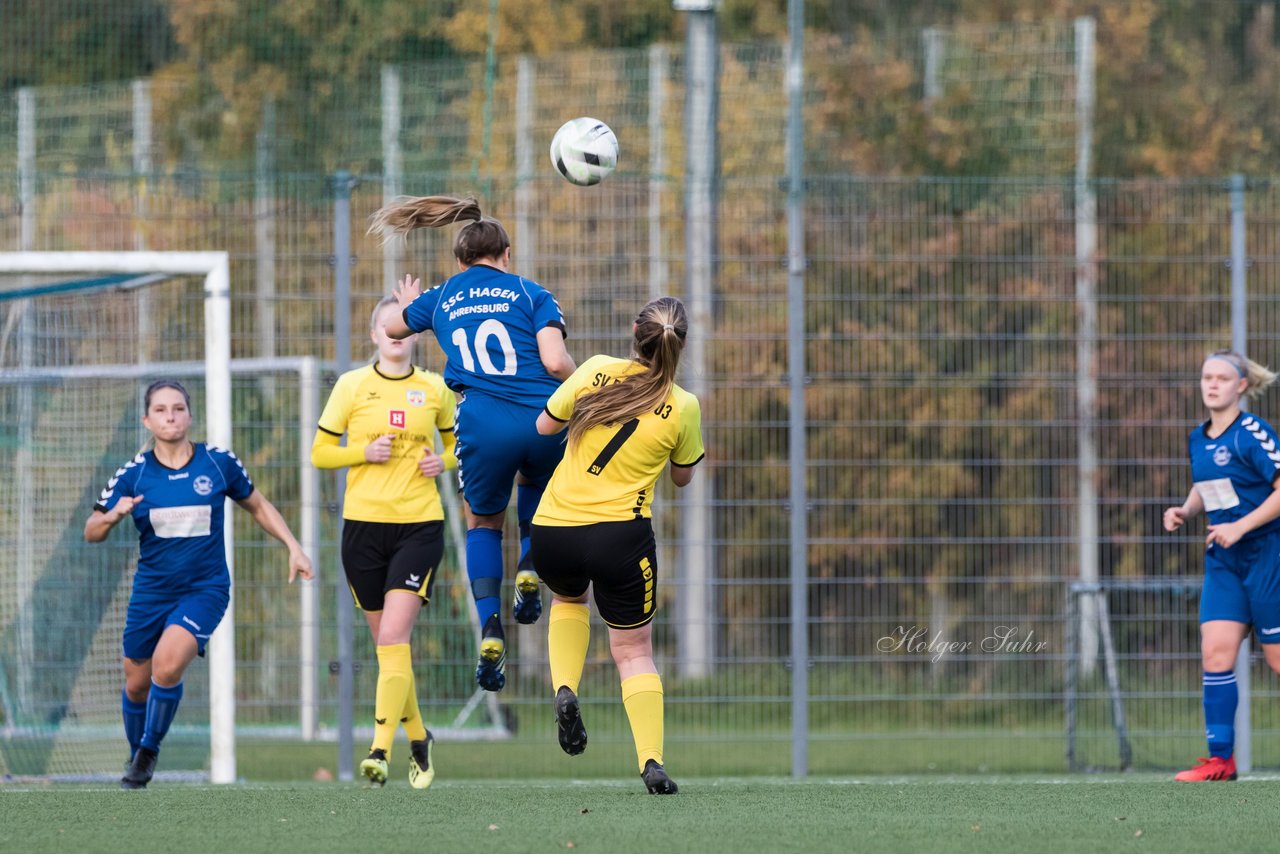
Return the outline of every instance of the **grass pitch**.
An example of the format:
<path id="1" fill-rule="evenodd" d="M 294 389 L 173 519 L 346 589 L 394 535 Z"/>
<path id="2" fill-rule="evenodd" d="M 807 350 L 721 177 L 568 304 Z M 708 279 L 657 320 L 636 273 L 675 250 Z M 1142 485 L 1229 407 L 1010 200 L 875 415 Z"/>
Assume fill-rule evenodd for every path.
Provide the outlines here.
<path id="1" fill-rule="evenodd" d="M 1210 850 L 1227 838 L 1235 850 L 1270 850 L 1276 842 L 1267 817 L 1280 792 L 1280 780 L 1256 778 L 1232 784 L 1175 785 L 1166 776 L 1130 775 L 1113 777 L 832 779 L 684 779 L 678 796 L 648 796 L 639 780 L 438 781 L 428 792 L 412 791 L 404 780 L 393 779 L 385 789 L 366 789 L 352 783 L 257 784 L 220 787 L 156 783 L 141 793 L 91 786 L 0 786 L 0 851 L 117 852 L 176 850 L 187 854 L 240 852 L 423 851 L 543 852 L 548 851 L 634 852 L 783 851 L 806 852 L 1021 852 Z"/>

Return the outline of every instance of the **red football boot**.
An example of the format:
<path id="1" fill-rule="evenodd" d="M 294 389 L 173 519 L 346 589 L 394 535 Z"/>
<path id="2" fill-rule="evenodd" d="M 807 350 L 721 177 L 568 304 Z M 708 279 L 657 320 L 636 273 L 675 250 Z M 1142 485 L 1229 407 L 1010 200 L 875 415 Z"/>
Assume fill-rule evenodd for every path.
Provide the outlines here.
<path id="1" fill-rule="evenodd" d="M 1202 757 L 1198 759 L 1199 764 L 1195 767 L 1175 774 L 1175 781 L 1184 782 L 1231 781 L 1238 779 L 1236 765 L 1233 757 L 1223 758 L 1218 757 L 1206 758 Z"/>

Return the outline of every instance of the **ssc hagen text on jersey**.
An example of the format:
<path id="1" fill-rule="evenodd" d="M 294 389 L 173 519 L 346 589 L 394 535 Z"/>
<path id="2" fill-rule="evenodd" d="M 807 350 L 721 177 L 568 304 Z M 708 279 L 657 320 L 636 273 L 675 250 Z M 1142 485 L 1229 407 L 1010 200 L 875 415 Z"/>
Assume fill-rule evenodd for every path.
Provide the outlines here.
<path id="1" fill-rule="evenodd" d="M 537 338 L 538 331 L 551 327 L 564 334 L 565 326 L 561 310 L 550 292 L 530 280 L 479 263 L 423 293 L 402 312 L 405 323 L 412 332 L 432 331 L 447 357 L 444 375 L 446 386 L 458 393 L 477 392 L 525 406 L 540 408 L 560 384 L 542 365 Z"/>
<path id="2" fill-rule="evenodd" d="M 439 375 L 416 367 L 404 377 L 389 377 L 381 374 L 373 364 L 340 375 L 318 423 L 320 430 L 335 437 L 347 434 L 349 447 L 360 452 L 348 472 L 343 517 L 352 521 L 406 523 L 441 520 L 445 517 L 434 478 L 425 477 L 417 466 L 426 449 L 434 449 L 436 430 L 446 434 L 454 429 L 457 402 Z M 363 448 L 385 435 L 392 435 L 391 457 L 386 463 L 364 464 Z"/>

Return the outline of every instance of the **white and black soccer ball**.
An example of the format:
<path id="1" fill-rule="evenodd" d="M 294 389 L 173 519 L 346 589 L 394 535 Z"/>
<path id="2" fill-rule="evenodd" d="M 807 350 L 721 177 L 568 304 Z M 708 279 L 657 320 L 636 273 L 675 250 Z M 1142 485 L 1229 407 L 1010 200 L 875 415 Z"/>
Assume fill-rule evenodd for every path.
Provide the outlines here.
<path id="1" fill-rule="evenodd" d="M 618 142 L 615 134 L 605 123 L 591 117 L 578 117 L 570 120 L 561 126 L 554 136 L 550 146 L 550 159 L 557 172 L 569 182 L 581 186 L 597 185 L 615 169 L 618 157 Z"/>

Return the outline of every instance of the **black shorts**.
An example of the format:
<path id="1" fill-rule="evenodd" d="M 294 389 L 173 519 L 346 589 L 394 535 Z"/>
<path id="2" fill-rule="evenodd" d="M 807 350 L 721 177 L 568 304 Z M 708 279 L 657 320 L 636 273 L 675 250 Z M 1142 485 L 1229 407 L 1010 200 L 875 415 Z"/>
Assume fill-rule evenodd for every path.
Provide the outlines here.
<path id="1" fill-rule="evenodd" d="M 581 596 L 591 587 L 597 608 L 604 622 L 612 628 L 638 628 L 650 622 L 656 613 L 656 545 L 650 520 L 642 518 L 628 521 L 599 523 L 579 526 L 552 526 L 533 524 L 531 531 L 531 555 L 538 574 L 552 592 L 563 597 L 574 598 Z"/>
<path id="2" fill-rule="evenodd" d="M 385 593 L 394 590 L 406 590 L 429 602 L 436 571 L 443 556 L 444 545 L 442 521 L 407 523 L 387 523 L 344 520 L 341 552 L 344 571 L 357 606 L 366 611 L 377 612 L 383 610 Z"/>

